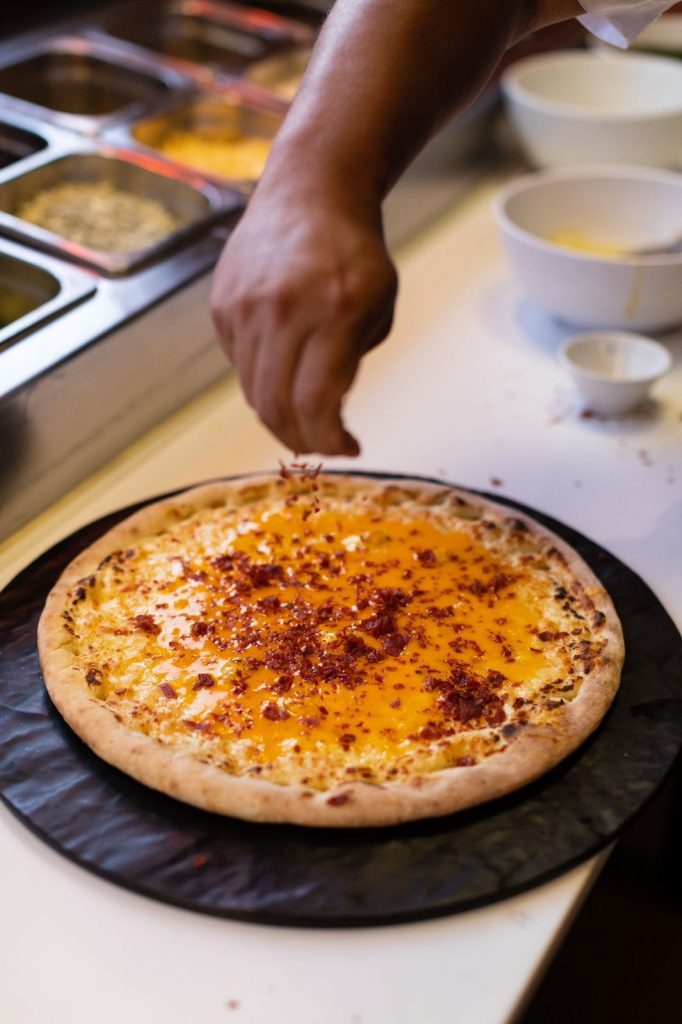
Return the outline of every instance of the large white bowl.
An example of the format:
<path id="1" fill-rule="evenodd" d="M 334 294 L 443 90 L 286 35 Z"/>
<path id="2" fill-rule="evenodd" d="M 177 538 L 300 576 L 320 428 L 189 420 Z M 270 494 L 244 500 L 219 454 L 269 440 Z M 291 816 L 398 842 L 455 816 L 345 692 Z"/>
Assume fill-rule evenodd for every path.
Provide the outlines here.
<path id="1" fill-rule="evenodd" d="M 669 58 L 639 54 L 617 54 L 581 51 L 567 51 L 525 58 L 511 66 L 501 80 L 508 111 L 531 163 L 541 167 L 591 163 L 628 164 L 673 167 L 682 164 L 682 63 Z"/>
<path id="2" fill-rule="evenodd" d="M 606 247 L 634 249 L 669 240 L 682 233 L 682 174 L 651 169 L 597 166 L 540 172 L 524 176 L 501 190 L 495 204 L 496 217 L 515 276 L 528 298 L 551 313 L 579 327 L 657 331 L 682 323 L 682 253 L 610 258 L 570 249 L 551 241 L 558 235 L 568 232 Z"/>

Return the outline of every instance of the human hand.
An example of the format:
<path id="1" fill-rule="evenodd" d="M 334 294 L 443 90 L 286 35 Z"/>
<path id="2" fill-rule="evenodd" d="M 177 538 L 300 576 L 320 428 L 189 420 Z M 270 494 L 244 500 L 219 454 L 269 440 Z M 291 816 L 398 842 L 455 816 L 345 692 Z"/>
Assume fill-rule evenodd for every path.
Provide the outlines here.
<path id="1" fill-rule="evenodd" d="M 258 191 L 226 246 L 217 267 L 212 287 L 211 310 L 219 340 L 237 372 L 246 397 L 265 425 L 294 452 L 333 455 L 358 455 L 360 446 L 342 423 L 342 401 L 354 378 L 362 355 L 385 338 L 391 327 L 398 277 L 384 245 L 379 210 L 364 215 L 331 196 L 296 195 L 278 190 Z"/>

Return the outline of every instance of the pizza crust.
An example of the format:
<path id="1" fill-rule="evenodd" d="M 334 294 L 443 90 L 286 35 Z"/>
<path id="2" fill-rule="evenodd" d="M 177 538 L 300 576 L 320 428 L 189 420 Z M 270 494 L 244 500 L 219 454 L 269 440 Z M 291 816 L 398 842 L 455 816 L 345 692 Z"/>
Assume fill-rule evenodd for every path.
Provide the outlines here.
<path id="1" fill-rule="evenodd" d="M 122 522 L 85 550 L 68 566 L 49 595 L 39 624 L 38 641 L 42 669 L 50 698 L 73 729 L 98 756 L 148 786 L 207 811 L 260 822 L 287 823 L 323 827 L 356 827 L 385 826 L 453 813 L 505 795 L 538 778 L 576 749 L 599 725 L 617 692 L 624 653 L 622 631 L 615 609 L 600 582 L 576 552 L 560 538 L 529 517 L 466 491 L 402 479 L 376 481 L 365 477 L 337 476 L 323 478 L 336 494 L 410 492 L 419 503 L 427 504 L 445 496 L 522 524 L 549 556 L 565 562 L 584 600 L 599 618 L 598 636 L 608 642 L 574 700 L 557 709 L 548 723 L 519 725 L 506 747 L 472 766 L 454 767 L 417 775 L 407 781 L 376 783 L 354 780 L 320 791 L 299 784 L 282 785 L 251 776 L 232 775 L 189 750 L 175 749 L 156 738 L 131 730 L 114 710 L 90 695 L 64 615 L 74 587 L 95 571 L 108 555 L 168 529 L 201 508 L 215 507 L 227 501 L 246 504 L 277 489 L 276 477 L 257 477 L 205 485 L 147 506 Z"/>

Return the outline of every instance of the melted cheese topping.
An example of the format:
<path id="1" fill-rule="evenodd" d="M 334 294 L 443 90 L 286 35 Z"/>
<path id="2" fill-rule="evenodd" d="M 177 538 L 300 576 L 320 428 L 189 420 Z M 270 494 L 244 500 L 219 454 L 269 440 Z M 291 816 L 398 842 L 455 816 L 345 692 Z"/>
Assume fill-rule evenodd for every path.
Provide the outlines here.
<path id="1" fill-rule="evenodd" d="M 567 595 L 561 560 L 552 563 L 524 529 L 467 508 L 460 511 L 365 501 L 283 494 L 241 507 L 202 508 L 130 550 L 114 553 L 75 591 L 69 616 L 89 692 L 130 725 L 164 743 L 185 747 L 230 772 L 323 789 L 355 777 L 379 782 L 456 765 L 468 766 L 504 747 L 523 723 L 541 720 L 577 695 L 586 659 L 595 656 L 587 624 Z"/>

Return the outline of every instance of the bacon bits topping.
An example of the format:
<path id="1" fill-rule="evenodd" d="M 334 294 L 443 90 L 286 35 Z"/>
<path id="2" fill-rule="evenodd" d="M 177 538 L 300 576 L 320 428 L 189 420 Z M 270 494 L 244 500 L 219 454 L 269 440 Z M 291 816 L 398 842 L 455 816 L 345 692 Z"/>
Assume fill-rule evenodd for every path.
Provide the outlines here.
<path id="1" fill-rule="evenodd" d="M 427 568 L 434 568 L 437 564 L 437 558 L 435 552 L 431 549 L 415 550 L 415 555 L 421 565 Z"/>
<path id="2" fill-rule="evenodd" d="M 212 726 L 209 721 L 198 721 L 190 719 L 184 719 L 183 722 L 186 726 L 192 730 L 207 733 L 211 732 Z"/>
<path id="3" fill-rule="evenodd" d="M 87 669 L 85 677 L 87 685 L 93 687 L 97 687 L 101 685 L 103 681 L 103 675 L 100 669 L 94 666 L 92 666 Z"/>
<path id="4" fill-rule="evenodd" d="M 404 633 L 392 633 L 382 638 L 382 644 L 385 651 L 388 655 L 395 657 L 399 656 L 403 652 L 409 641 L 409 636 Z"/>
<path id="5" fill-rule="evenodd" d="M 466 725 L 475 720 L 480 720 L 483 725 L 498 725 L 505 721 L 506 715 L 502 698 L 494 691 L 499 688 L 505 677 L 500 673 L 490 671 L 484 679 L 476 675 L 464 665 L 455 665 L 447 679 L 426 678 L 424 689 L 438 692 L 437 705 L 447 721 L 462 725 Z"/>
<path id="6" fill-rule="evenodd" d="M 476 579 L 463 588 L 475 596 L 480 597 L 497 597 L 504 590 L 517 581 L 517 576 L 502 572 L 494 574 L 488 581 Z"/>
<path id="7" fill-rule="evenodd" d="M 262 588 L 270 586 L 284 578 L 284 572 L 281 565 L 266 563 L 250 563 L 246 562 L 241 565 L 243 570 L 255 588 Z"/>
<path id="8" fill-rule="evenodd" d="M 274 703 L 269 703 L 265 704 L 262 710 L 262 716 L 271 721 L 282 721 L 290 718 L 289 712 L 285 709 Z"/>
<path id="9" fill-rule="evenodd" d="M 134 616 L 133 621 L 135 628 L 144 633 L 152 636 L 156 636 L 160 634 L 161 630 L 160 626 L 155 621 L 153 617 L 149 614 L 139 614 Z"/>
<path id="10" fill-rule="evenodd" d="M 199 673 L 196 681 L 193 686 L 193 690 L 198 690 L 215 687 L 215 679 L 210 673 Z"/>
<path id="11" fill-rule="evenodd" d="M 419 773 L 480 763 L 556 699 L 573 700 L 601 651 L 593 633 L 601 615 L 570 585 L 560 563 L 534 576 L 545 551 L 532 534 L 500 530 L 499 519 L 472 506 L 446 523 L 443 513 L 455 508 L 454 499 L 419 508 L 410 522 L 401 505 L 416 495 L 397 487 L 394 500 L 344 508 L 344 491 L 326 506 L 329 481 L 318 482 L 315 468 L 286 466 L 272 502 L 272 487 L 239 493 L 241 499 L 178 519 L 166 536 L 144 540 L 152 558 L 118 552 L 97 575 L 95 590 L 102 603 L 91 599 L 90 579 L 79 580 L 87 599 L 69 609 L 67 624 L 79 637 L 82 623 L 94 638 L 99 622 L 107 644 L 89 648 L 84 667 L 90 697 L 107 700 L 142 732 L 165 741 L 174 728 L 204 761 L 226 767 L 233 774 L 304 783 L 335 807 L 346 803 L 353 794 L 333 788 L 344 780 L 370 778 L 377 783 L 404 776 L 412 762 Z M 112 590 L 123 596 L 124 619 L 104 624 Z M 522 545 L 518 560 L 505 557 L 505 542 Z M 408 738 L 417 742 L 414 763 L 407 756 Z M 462 736 L 481 729 L 473 747 Z M 159 692 L 148 696 L 149 671 Z M 515 597 L 531 599 L 531 608 L 513 603 Z M 545 681 L 556 680 L 541 694 Z"/>

